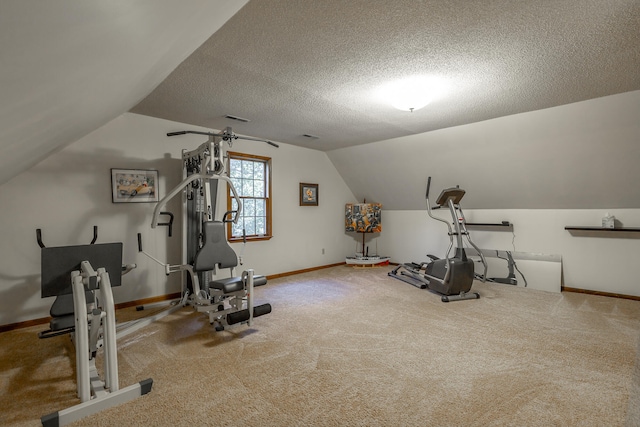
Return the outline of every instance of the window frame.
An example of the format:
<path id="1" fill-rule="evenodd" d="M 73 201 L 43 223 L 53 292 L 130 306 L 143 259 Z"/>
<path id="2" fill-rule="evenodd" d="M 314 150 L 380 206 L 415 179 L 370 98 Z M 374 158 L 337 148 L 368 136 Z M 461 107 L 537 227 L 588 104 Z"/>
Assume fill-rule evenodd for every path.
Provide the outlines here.
<path id="1" fill-rule="evenodd" d="M 265 175 L 265 194 L 266 228 L 264 235 L 254 235 L 246 236 L 246 242 L 255 241 L 262 241 L 269 240 L 273 237 L 272 230 L 272 191 L 271 184 L 272 180 L 271 176 L 272 170 L 272 159 L 269 157 L 243 153 L 237 152 L 227 152 L 227 169 L 231 179 L 231 168 L 230 166 L 231 160 L 246 160 L 263 162 L 266 168 Z M 227 224 L 227 240 L 230 242 L 241 242 L 244 240 L 243 236 L 232 237 L 232 221 Z M 229 212 L 232 208 L 232 198 L 229 183 L 226 187 L 227 199 L 227 209 Z M 236 189 L 240 195 L 240 190 Z M 241 195 L 240 199 L 244 199 Z"/>

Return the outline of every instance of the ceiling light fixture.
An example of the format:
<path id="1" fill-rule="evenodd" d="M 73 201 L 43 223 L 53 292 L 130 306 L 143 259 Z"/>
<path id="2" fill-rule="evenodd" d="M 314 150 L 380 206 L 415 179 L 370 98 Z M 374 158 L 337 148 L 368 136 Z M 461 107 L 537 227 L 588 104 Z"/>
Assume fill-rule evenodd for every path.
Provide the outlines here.
<path id="1" fill-rule="evenodd" d="M 401 110 L 413 112 L 424 107 L 433 101 L 443 96 L 446 91 L 446 82 L 442 78 L 423 76 L 413 76 L 388 83 L 379 89 L 379 94 L 380 98 L 394 107 Z"/>

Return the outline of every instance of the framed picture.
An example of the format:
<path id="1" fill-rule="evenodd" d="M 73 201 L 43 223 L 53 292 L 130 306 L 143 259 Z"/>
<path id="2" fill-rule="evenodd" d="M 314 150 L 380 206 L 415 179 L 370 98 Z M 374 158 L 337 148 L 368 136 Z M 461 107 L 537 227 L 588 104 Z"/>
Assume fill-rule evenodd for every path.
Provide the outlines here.
<path id="1" fill-rule="evenodd" d="M 117 169 L 111 168 L 112 198 L 112 203 L 131 203 L 158 202 L 158 170 L 128 169 Z"/>
<path id="2" fill-rule="evenodd" d="M 318 206 L 318 184 L 300 183 L 300 206 Z"/>

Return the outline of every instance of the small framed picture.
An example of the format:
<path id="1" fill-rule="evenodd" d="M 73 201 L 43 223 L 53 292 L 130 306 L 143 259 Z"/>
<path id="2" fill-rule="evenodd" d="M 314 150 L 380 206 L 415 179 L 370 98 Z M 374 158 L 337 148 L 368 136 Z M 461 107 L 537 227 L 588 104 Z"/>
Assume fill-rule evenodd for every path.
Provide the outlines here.
<path id="1" fill-rule="evenodd" d="M 159 175 L 157 170 L 131 169 L 117 169 L 111 168 L 112 195 L 112 203 L 133 203 L 158 202 L 158 179 Z"/>
<path id="2" fill-rule="evenodd" d="M 318 184 L 300 183 L 300 206 L 318 206 Z"/>

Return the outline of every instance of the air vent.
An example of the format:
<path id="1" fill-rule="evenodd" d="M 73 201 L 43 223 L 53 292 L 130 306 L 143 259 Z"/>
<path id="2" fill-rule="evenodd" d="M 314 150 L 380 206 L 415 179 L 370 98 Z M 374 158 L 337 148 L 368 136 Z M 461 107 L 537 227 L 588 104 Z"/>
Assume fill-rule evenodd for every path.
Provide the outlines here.
<path id="1" fill-rule="evenodd" d="M 310 134 L 303 134 L 304 137 L 311 139 L 318 139 L 321 137 L 317 136 Z"/>
<path id="2" fill-rule="evenodd" d="M 250 121 L 249 119 L 242 118 L 237 116 L 229 115 L 225 115 L 225 118 L 236 121 L 244 123 L 246 123 Z"/>

